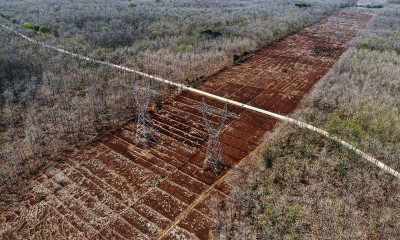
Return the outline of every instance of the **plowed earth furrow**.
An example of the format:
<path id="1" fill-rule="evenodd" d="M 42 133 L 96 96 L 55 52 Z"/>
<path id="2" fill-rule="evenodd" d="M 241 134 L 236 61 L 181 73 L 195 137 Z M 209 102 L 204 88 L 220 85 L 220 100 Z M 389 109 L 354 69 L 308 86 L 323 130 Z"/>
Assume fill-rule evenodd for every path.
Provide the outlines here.
<path id="1" fill-rule="evenodd" d="M 226 125 L 220 137 L 222 150 L 226 165 L 224 170 L 218 175 L 203 168 L 207 145 L 207 132 L 199 107 L 203 100 L 221 113 L 225 103 L 189 92 L 182 92 L 169 104 L 164 104 L 160 111 L 151 113 L 154 129 L 158 131 L 157 142 L 146 146 L 142 143 L 136 143 L 136 126 L 134 121 L 128 122 L 120 129 L 103 137 L 99 143 L 75 153 L 63 164 L 51 168 L 42 175 L 36 178 L 25 204 L 0 214 L 5 220 L 0 227 L 5 230 L 4 239 L 11 233 L 21 239 L 41 239 L 38 233 L 52 225 L 63 231 L 65 236 L 71 239 L 208 239 L 214 226 L 213 214 L 209 206 L 214 199 L 221 199 L 222 203 L 233 187 L 227 180 L 231 168 L 244 159 L 260 144 L 265 133 L 273 129 L 277 121 L 269 117 L 236 106 L 228 105 L 228 109 L 232 116 L 226 121 Z M 255 52 L 245 63 L 228 68 L 209 78 L 199 89 L 260 108 L 283 114 L 291 113 L 319 79 L 331 68 L 346 48 L 345 44 L 355 36 L 359 30 L 365 27 L 372 15 L 360 13 L 350 9 L 337 12 L 313 26 L 275 42 Z M 219 114 L 212 114 L 210 119 L 213 124 L 219 123 L 220 118 Z"/>

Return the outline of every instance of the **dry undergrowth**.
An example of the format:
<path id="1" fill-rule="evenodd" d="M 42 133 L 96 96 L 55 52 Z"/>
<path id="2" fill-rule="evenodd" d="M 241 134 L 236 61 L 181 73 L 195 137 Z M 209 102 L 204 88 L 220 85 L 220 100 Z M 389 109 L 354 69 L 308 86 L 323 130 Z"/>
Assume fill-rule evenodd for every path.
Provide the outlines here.
<path id="1" fill-rule="evenodd" d="M 243 176 L 236 177 L 242 182 L 230 196 L 232 200 L 228 206 L 229 210 L 219 217 L 220 223 L 215 233 L 218 239 L 253 239 L 257 238 L 276 239 L 398 239 L 400 235 L 400 207 L 399 180 L 368 164 L 351 152 L 313 133 L 282 124 L 265 142 L 265 152 L 256 163 L 257 167 L 250 168 L 250 177 L 243 181 Z M 398 43 L 395 28 L 400 25 L 397 15 L 399 11 L 399 5 L 388 5 L 386 9 L 380 11 L 368 30 L 353 45 L 358 48 L 350 51 L 345 58 L 326 79 L 316 87 L 302 109 L 295 113 L 295 117 L 332 132 L 365 150 L 396 169 L 399 169 L 399 139 L 400 135 L 399 106 L 399 71 L 400 57 L 396 47 Z"/>

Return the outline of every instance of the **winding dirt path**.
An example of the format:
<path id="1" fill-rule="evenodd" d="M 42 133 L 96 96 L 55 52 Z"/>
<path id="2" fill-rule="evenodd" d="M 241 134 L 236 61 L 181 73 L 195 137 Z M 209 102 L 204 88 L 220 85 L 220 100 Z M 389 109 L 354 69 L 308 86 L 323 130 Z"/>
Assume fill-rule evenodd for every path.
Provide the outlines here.
<path id="1" fill-rule="evenodd" d="M 246 62 L 218 73 L 197 89 L 184 86 L 124 67 L 94 60 L 50 46 L 45 46 L 73 56 L 138 74 L 187 90 L 183 92 L 161 110 L 152 114 L 153 123 L 160 134 L 161 143 L 148 148 L 135 144 L 135 122 L 129 122 L 118 130 L 103 137 L 99 143 L 77 153 L 60 166 L 54 167 L 35 179 L 29 196 L 21 207 L 0 213 L 4 221 L 0 221 L 3 239 L 15 236 L 25 239 L 59 238 L 98 239 L 208 239 L 214 224 L 213 216 L 208 204 L 213 197 L 224 198 L 229 194 L 230 185 L 225 179 L 233 167 L 248 156 L 262 141 L 263 135 L 272 129 L 281 120 L 290 122 L 317 132 L 341 143 L 388 172 L 399 177 L 398 173 L 363 152 L 317 128 L 283 116 L 292 112 L 303 97 L 322 76 L 326 74 L 345 50 L 345 44 L 354 37 L 359 30 L 364 28 L 372 16 L 350 10 L 341 10 L 313 26 L 274 43 L 258 51 Z M 206 142 L 204 137 L 206 133 L 201 114 L 196 107 L 204 99 L 208 104 L 221 109 L 227 101 L 229 111 L 237 115 L 238 119 L 229 119 L 221 137 L 221 143 L 226 165 L 225 170 L 218 176 L 201 168 L 205 154 Z M 217 122 L 220 116 L 213 116 L 210 121 Z M 35 41 L 18 33 L 29 41 Z"/>

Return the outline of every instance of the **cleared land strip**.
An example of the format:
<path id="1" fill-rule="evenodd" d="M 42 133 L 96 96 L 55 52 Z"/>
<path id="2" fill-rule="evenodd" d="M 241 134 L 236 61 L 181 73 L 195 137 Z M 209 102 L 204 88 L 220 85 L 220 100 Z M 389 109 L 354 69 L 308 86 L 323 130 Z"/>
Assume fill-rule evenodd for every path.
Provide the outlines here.
<path id="1" fill-rule="evenodd" d="M 144 73 L 133 69 L 110 63 L 97 60 L 91 58 L 67 51 L 63 49 L 53 46 L 48 45 L 37 41 L 25 35 L 18 32 L 3 24 L 0 25 L 4 28 L 22 37 L 28 41 L 41 45 L 47 48 L 55 50 L 59 52 L 67 54 L 80 59 L 85 60 L 96 63 L 105 65 L 119 69 L 137 74 L 169 85 L 174 86 L 182 90 L 186 90 L 192 92 L 234 105 L 270 116 L 283 121 L 291 123 L 300 127 L 305 128 L 318 133 L 342 145 L 346 148 L 356 153 L 369 162 L 375 165 L 384 171 L 400 179 L 400 173 L 368 154 L 353 146 L 347 142 L 336 137 L 321 129 L 311 125 L 286 116 L 282 115 L 246 104 L 223 97 L 213 94 L 191 87 L 161 78 Z"/>
<path id="2" fill-rule="evenodd" d="M 225 199 L 231 187 L 226 177 L 235 165 L 247 157 L 260 144 L 265 133 L 272 130 L 279 121 L 286 121 L 317 132 L 350 148 L 368 160 L 369 156 L 323 131 L 317 128 L 284 116 L 294 110 L 301 99 L 312 87 L 333 65 L 345 49 L 345 44 L 361 29 L 365 27 L 371 16 L 350 10 L 341 10 L 316 25 L 317 33 L 307 28 L 272 44 L 258 51 L 245 63 L 232 67 L 211 77 L 198 89 L 188 87 L 119 66 L 94 60 L 75 54 L 73 56 L 139 74 L 180 88 L 184 90 L 169 103 L 164 105 L 161 110 L 151 113 L 160 142 L 153 147 L 147 148 L 135 143 L 136 122 L 132 121 L 125 124 L 122 128 L 103 137 L 99 142 L 74 154 L 63 164 L 39 176 L 35 182 L 31 195 L 19 209 L 12 209 L 3 214 L 6 219 L 5 224 L 0 223 L 0 229 L 5 229 L 4 240 L 13 233 L 20 238 L 40 239 L 44 237 L 57 239 L 61 236 L 69 238 L 112 239 L 207 239 L 215 223 L 208 203 L 215 197 Z M 226 166 L 225 170 L 218 176 L 202 169 L 206 149 L 205 126 L 197 105 L 204 99 L 210 105 L 218 109 L 223 109 L 224 104 L 228 102 L 228 110 L 236 114 L 238 118 L 228 120 L 220 138 Z M 25 216 L 20 213 L 29 211 L 40 205 L 40 214 Z M 52 218 L 41 212 L 58 211 L 59 215 Z M 211 121 L 218 122 L 219 116 L 212 116 Z M 64 53 L 73 54 L 53 47 L 49 47 Z M 371 157 L 370 161 L 379 166 L 375 159 Z M 339 25 L 338 31 L 331 30 Z"/>

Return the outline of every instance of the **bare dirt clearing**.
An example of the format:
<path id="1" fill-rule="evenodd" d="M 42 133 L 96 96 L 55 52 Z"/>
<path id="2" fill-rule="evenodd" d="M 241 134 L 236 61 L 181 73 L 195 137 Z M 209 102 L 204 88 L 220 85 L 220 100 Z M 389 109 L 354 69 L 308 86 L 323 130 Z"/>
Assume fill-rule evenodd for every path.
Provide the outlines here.
<path id="1" fill-rule="evenodd" d="M 232 106 L 228 106 L 229 111 L 238 114 L 238 119 L 229 119 L 221 137 L 222 148 L 227 166 L 220 175 L 203 171 L 202 167 L 206 148 L 205 127 L 201 114 L 196 106 L 200 104 L 203 97 L 193 93 L 183 92 L 170 103 L 163 106 L 162 110 L 152 114 L 154 124 L 159 133 L 160 143 L 148 148 L 135 144 L 135 122 L 129 122 L 117 131 L 102 138 L 100 142 L 77 153 L 59 166 L 48 169 L 45 174 L 37 177 L 32 185 L 30 197 L 16 209 L 7 209 L 1 213 L 0 225 L 4 240 L 13 235 L 23 239 L 64 238 L 111 239 L 182 239 L 182 237 L 192 239 L 207 239 L 214 224 L 213 215 L 208 207 L 208 203 L 213 196 L 224 198 L 231 185 L 223 180 L 233 166 L 244 159 L 260 144 L 263 135 L 274 127 L 277 121 L 258 113 Z M 323 75 L 327 73 L 345 49 L 345 44 L 355 36 L 358 31 L 366 26 L 372 15 L 349 10 L 342 10 L 315 25 L 274 43 L 258 51 L 246 62 L 223 71 L 211 77 L 200 89 L 221 96 L 280 114 L 287 114 L 293 111 L 302 98 Z M 222 110 L 224 103 L 211 99 L 205 99 L 208 104 Z M 215 116 L 210 120 L 217 122 L 219 117 Z"/>

